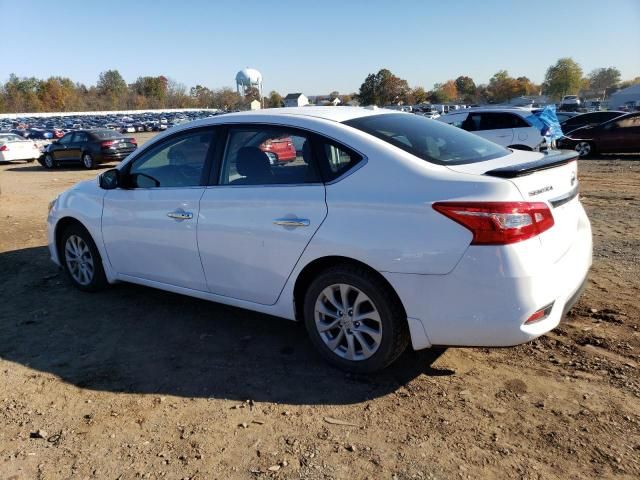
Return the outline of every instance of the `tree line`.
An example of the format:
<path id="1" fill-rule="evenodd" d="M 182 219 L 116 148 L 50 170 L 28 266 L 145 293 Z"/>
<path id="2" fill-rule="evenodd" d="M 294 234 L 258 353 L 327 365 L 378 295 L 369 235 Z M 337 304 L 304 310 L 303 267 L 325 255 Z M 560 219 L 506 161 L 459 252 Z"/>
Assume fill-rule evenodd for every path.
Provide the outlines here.
<path id="1" fill-rule="evenodd" d="M 260 97 L 256 88 L 248 89 L 244 98 L 231 88 L 226 87 L 214 90 L 198 85 L 188 90 L 184 85 L 164 76 L 146 76 L 137 78 L 135 82 L 128 84 L 117 70 L 107 70 L 99 75 L 96 85 L 88 86 L 65 77 L 50 77 L 46 80 L 33 77 L 19 77 L 12 73 L 4 84 L 0 84 L 0 112 L 46 112 L 122 110 L 178 108 L 215 108 L 230 110 L 246 108 L 251 101 Z M 271 98 L 266 99 L 268 105 L 273 99 L 281 103 L 283 99 Z"/>
<path id="2" fill-rule="evenodd" d="M 190 88 L 163 75 L 138 77 L 135 82 L 128 84 L 117 70 L 108 70 L 100 74 L 95 85 L 87 86 L 65 77 L 51 77 L 44 79 L 11 75 L 5 83 L 0 83 L 0 113 L 119 110 L 179 108 L 216 108 L 226 110 L 246 109 L 252 100 L 260 100 L 260 92 L 255 88 L 246 88 L 243 97 L 230 87 L 214 89 L 199 85 Z M 416 104 L 427 102 L 436 103 L 502 103 L 519 96 L 545 94 L 556 100 L 567 94 L 580 94 L 591 97 L 608 96 L 616 90 L 640 82 L 640 77 L 622 83 L 620 71 L 616 67 L 598 68 L 584 76 L 581 66 L 570 58 L 561 58 L 547 70 L 543 84 L 536 84 L 525 76 L 513 77 L 505 70 L 500 70 L 493 75 L 487 84 L 476 84 L 472 78 L 464 75 L 436 84 L 429 91 L 421 86 L 411 88 L 407 81 L 396 76 L 389 70 L 384 68 L 367 76 L 357 93 L 341 95 L 336 91 L 329 93 L 329 99 L 339 98 L 343 104 L 353 99 L 363 105 Z M 266 107 L 279 107 L 284 105 L 282 94 L 272 90 L 261 102 Z"/>
<path id="3" fill-rule="evenodd" d="M 390 71 L 384 68 L 377 72 L 368 75 L 360 87 L 357 97 L 362 105 L 378 105 L 401 104 L 412 105 L 427 102 L 436 104 L 447 103 L 481 104 L 486 103 L 503 103 L 521 96 L 546 95 L 553 100 L 560 100 L 564 95 L 577 94 L 591 98 L 605 98 L 617 90 L 640 82 L 640 77 L 636 77 L 632 80 L 621 81 L 621 72 L 615 67 L 598 68 L 585 75 L 580 65 L 571 58 L 565 56 L 547 69 L 543 84 L 535 83 L 525 76 L 513 77 L 505 70 L 500 70 L 493 75 L 487 84 L 476 84 L 472 78 L 463 75 L 442 83 L 437 83 L 428 92 L 423 86 L 410 87 L 407 81 L 396 76 Z"/>

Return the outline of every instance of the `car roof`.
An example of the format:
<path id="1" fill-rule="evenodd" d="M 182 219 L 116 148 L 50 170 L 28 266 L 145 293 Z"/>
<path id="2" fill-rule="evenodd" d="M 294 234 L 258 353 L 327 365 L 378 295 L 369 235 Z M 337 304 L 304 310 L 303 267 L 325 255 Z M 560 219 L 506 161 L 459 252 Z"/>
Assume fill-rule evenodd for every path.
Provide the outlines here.
<path id="1" fill-rule="evenodd" d="M 222 118 L 231 118 L 238 119 L 244 117 L 253 117 L 263 115 L 289 115 L 313 117 L 338 122 L 343 122 L 349 120 L 366 116 L 384 114 L 395 114 L 404 113 L 399 111 L 375 107 L 358 107 L 324 106 L 306 106 L 304 107 L 296 107 L 270 108 L 252 111 L 237 112 L 225 114 Z M 217 116 L 212 118 L 221 118 Z"/>

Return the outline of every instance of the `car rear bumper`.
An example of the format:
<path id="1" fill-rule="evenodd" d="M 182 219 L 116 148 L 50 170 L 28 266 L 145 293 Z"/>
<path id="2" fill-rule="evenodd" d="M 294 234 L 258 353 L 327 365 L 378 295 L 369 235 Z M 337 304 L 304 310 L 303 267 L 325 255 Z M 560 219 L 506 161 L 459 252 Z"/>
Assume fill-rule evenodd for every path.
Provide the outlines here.
<path id="1" fill-rule="evenodd" d="M 413 348 L 418 349 L 436 345 L 502 347 L 525 343 L 555 328 L 563 316 L 580 297 L 592 260 L 592 239 L 590 223 L 581 205 L 578 229 L 573 243 L 560 259 L 553 263 L 540 258 L 540 248 L 535 239 L 508 246 L 471 246 L 451 273 L 444 275 L 424 275 L 383 273 L 399 295 L 410 320 Z M 549 315 L 540 321 L 525 326 L 525 321 L 535 312 L 548 305 L 552 305 Z M 424 335 L 416 329 L 416 319 L 423 325 Z"/>
<path id="2" fill-rule="evenodd" d="M 101 152 L 100 154 L 96 155 L 95 159 L 96 163 L 103 163 L 122 160 L 136 149 L 129 149 L 131 150 L 126 150 L 114 152 Z"/>

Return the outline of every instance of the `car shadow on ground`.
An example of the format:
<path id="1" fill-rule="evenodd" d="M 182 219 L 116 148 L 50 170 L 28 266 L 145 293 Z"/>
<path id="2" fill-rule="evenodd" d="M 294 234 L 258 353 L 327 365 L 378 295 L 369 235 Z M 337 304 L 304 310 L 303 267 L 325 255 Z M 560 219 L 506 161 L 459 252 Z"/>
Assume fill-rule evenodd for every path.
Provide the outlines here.
<path id="1" fill-rule="evenodd" d="M 346 374 L 326 364 L 315 352 L 300 324 L 248 311 L 143 287 L 126 284 L 116 285 L 101 293 L 92 294 L 76 291 L 50 261 L 46 246 L 0 253 L 0 272 L 6 272 L 0 279 L 4 299 L 0 306 L 0 357 L 58 377 L 78 387 L 104 391 L 263 401 L 294 404 L 350 404 L 385 395 L 422 374 L 433 376 L 452 375 L 454 371 L 434 369 L 432 364 L 445 350 L 434 349 L 415 352 L 410 349 L 392 366 L 380 373 L 366 376 Z"/>

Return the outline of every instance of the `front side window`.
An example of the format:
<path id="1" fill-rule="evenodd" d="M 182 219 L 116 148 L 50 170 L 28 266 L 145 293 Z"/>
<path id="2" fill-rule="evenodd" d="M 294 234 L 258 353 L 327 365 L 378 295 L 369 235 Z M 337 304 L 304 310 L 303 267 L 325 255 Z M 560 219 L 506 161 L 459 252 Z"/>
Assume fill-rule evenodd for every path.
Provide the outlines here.
<path id="1" fill-rule="evenodd" d="M 133 161 L 126 177 L 129 188 L 180 187 L 200 186 L 205 163 L 210 150 L 214 144 L 214 133 L 207 130 L 200 130 L 181 134 L 152 147 L 140 155 Z"/>
<path id="2" fill-rule="evenodd" d="M 305 133 L 275 126 L 256 126 L 254 127 L 240 127 L 230 129 L 226 144 L 219 182 L 222 185 L 248 185 L 293 184 L 315 183 L 321 181 L 311 141 Z"/>
<path id="3" fill-rule="evenodd" d="M 86 133 L 82 132 L 76 132 L 73 141 L 75 143 L 83 143 L 88 141 L 88 136 Z"/>
<path id="4" fill-rule="evenodd" d="M 430 119 L 417 115 L 398 113 L 366 116 L 346 121 L 345 124 L 365 132 L 431 163 L 451 165 L 474 163 L 501 157 L 510 154 L 509 150 L 483 138 L 439 121 Z"/>
<path id="5" fill-rule="evenodd" d="M 59 144 L 66 145 L 72 142 L 71 141 L 71 140 L 74 134 L 72 133 L 68 133 L 58 140 L 58 142 Z"/>

